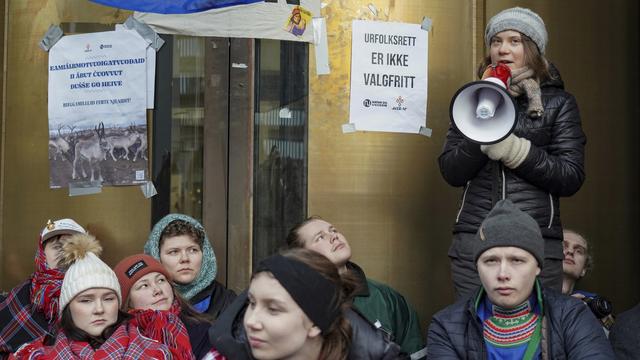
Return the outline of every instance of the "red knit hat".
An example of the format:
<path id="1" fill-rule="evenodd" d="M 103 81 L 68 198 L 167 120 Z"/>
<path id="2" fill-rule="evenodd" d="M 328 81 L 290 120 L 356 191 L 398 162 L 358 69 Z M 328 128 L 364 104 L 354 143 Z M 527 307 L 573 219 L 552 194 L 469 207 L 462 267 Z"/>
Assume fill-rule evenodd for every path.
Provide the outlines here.
<path id="1" fill-rule="evenodd" d="M 122 308 L 126 307 L 128 303 L 128 296 L 131 288 L 140 278 L 149 273 L 156 272 L 163 274 L 170 282 L 171 279 L 169 274 L 162 264 L 152 257 L 145 254 L 134 254 L 122 260 L 115 266 L 114 271 L 118 279 L 121 288 L 122 298 Z"/>

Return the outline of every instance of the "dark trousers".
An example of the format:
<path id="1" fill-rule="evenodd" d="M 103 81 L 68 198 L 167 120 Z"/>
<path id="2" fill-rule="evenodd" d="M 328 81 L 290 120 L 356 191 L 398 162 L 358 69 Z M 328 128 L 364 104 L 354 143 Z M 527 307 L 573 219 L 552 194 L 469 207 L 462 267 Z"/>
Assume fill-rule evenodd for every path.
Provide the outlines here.
<path id="1" fill-rule="evenodd" d="M 475 238 L 475 234 L 469 233 L 455 233 L 448 255 L 451 261 L 451 273 L 455 291 L 456 301 L 475 291 L 481 284 L 473 258 L 473 250 Z M 549 239 L 545 238 L 545 254 L 544 265 L 539 277 L 543 286 L 554 289 L 558 291 L 562 291 L 562 284 L 563 274 L 562 263 L 563 259 L 562 242 L 557 239 Z"/>

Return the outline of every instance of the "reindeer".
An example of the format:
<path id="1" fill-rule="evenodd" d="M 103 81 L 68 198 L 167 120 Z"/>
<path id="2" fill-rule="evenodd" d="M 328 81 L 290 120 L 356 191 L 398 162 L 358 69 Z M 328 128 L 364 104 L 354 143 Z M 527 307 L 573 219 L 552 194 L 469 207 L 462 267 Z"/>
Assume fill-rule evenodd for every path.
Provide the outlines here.
<path id="1" fill-rule="evenodd" d="M 133 146 L 141 136 L 137 132 L 133 126 L 130 126 L 124 133 L 123 135 L 113 136 L 108 137 L 107 140 L 110 155 L 112 156 L 114 162 L 117 160 L 113 153 L 116 148 L 120 148 L 124 149 L 125 153 L 124 159 L 129 160 L 129 147 Z M 105 153 L 105 161 L 107 155 Z"/>
<path id="2" fill-rule="evenodd" d="M 87 139 L 79 140 L 75 146 L 75 158 L 73 164 L 72 178 L 77 180 L 77 166 L 80 164 L 83 178 L 87 177 L 84 167 L 81 165 L 83 160 L 89 162 L 91 170 L 91 181 L 95 180 L 94 172 L 97 172 L 99 177 L 98 179 L 101 183 L 103 181 L 100 164 L 105 159 L 105 154 L 108 150 L 108 144 L 105 139 L 104 130 L 104 125 L 102 122 L 93 129 L 97 135 Z"/>
<path id="3" fill-rule="evenodd" d="M 61 130 L 65 125 L 58 125 L 58 136 L 54 139 L 50 139 L 48 144 L 49 148 L 53 149 L 53 160 L 57 160 L 58 155 L 62 156 L 62 160 L 65 161 L 65 154 L 67 154 L 71 148 L 69 143 L 64 137 L 61 132 Z M 48 158 L 51 159 L 51 157 Z"/>
<path id="4" fill-rule="evenodd" d="M 146 155 L 147 151 L 147 136 L 144 134 L 139 133 L 139 138 L 141 142 L 139 147 L 137 148 L 133 161 L 134 162 L 137 160 L 139 153 L 141 156 L 144 160 L 148 160 Z"/>

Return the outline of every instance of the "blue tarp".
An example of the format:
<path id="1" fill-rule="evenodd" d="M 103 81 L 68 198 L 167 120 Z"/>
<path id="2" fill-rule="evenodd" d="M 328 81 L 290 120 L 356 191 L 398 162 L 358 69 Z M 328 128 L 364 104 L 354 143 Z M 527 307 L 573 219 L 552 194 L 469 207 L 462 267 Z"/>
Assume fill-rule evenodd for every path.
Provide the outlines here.
<path id="1" fill-rule="evenodd" d="M 262 2 L 264 0 L 90 0 L 90 1 L 107 6 L 136 11 L 141 12 L 168 14 L 182 14 L 200 12 L 212 9 Z"/>

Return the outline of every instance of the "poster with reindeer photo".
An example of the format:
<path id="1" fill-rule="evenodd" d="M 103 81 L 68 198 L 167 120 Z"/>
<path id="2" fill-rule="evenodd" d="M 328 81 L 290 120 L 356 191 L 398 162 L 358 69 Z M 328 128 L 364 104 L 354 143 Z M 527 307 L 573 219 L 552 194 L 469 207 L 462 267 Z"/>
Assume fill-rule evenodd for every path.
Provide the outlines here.
<path id="1" fill-rule="evenodd" d="M 49 75 L 48 98 L 49 138 L 50 188 L 66 187 L 71 183 L 77 184 L 128 185 L 140 184 L 148 180 L 146 111 L 147 99 L 147 77 L 146 60 L 148 43 L 134 31 L 111 31 L 94 33 L 64 36 L 49 50 Z"/>

